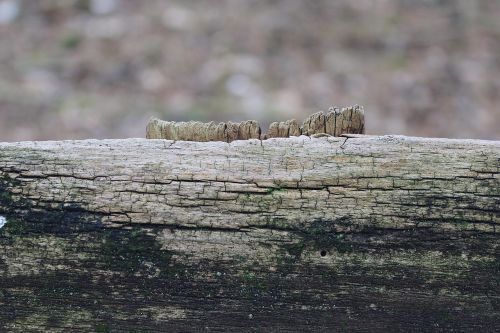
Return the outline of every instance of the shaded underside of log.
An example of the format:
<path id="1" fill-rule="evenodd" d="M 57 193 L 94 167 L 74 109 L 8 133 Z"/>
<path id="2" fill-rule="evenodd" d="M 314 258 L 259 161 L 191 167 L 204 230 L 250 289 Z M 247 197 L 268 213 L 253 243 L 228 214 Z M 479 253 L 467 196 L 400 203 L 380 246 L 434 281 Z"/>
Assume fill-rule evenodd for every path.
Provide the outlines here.
<path id="1" fill-rule="evenodd" d="M 161 139 L 206 142 L 211 141 L 231 142 L 237 140 L 260 139 L 264 140 L 270 138 L 275 138 L 280 137 L 285 138 L 302 135 L 311 136 L 318 134 L 327 134 L 331 136 L 339 137 L 343 134 L 364 134 L 364 109 L 359 106 L 352 106 L 343 108 L 335 107 L 331 107 L 328 113 L 321 111 L 314 114 L 305 119 L 301 127 L 295 119 L 279 122 L 272 122 L 267 133 L 262 133 L 261 128 L 258 122 L 252 120 L 239 123 L 230 122 L 224 123 L 218 123 L 213 122 L 205 123 L 192 121 L 188 122 L 181 122 L 165 121 L 153 118 L 149 122 L 146 129 L 146 138 L 151 139 Z"/>
<path id="2" fill-rule="evenodd" d="M 439 330 L 494 331 L 500 319 L 500 143 L 484 141 L 359 136 L 314 138 L 303 136 L 295 138 L 225 142 L 195 142 L 141 139 L 0 143 L 0 225 L 0 330 L 18 332 L 34 330 L 43 331 L 157 332 L 164 331 L 372 331 L 402 330 L 415 332 Z"/>

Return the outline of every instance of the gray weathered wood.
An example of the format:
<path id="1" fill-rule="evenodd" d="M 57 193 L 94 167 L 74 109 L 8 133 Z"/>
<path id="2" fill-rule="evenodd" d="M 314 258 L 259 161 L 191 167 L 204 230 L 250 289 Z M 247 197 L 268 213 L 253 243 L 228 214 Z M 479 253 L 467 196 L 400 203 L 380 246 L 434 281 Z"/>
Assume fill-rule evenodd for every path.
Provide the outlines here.
<path id="1" fill-rule="evenodd" d="M 469 140 L 430 139 L 395 136 L 354 136 L 346 137 L 312 137 L 224 142 L 195 142 L 141 139 L 0 143 L 0 214 L 6 221 L 0 220 L 0 330 L 17 332 L 34 331 L 221 331 L 381 331 L 389 330 L 422 331 L 442 330 L 495 331 L 500 320 L 500 142 Z"/>
<path id="2" fill-rule="evenodd" d="M 326 114 L 322 111 L 313 114 L 306 118 L 300 127 L 298 123 L 295 119 L 279 122 L 272 122 L 267 133 L 262 133 L 259 123 L 253 120 L 245 121 L 238 123 L 229 122 L 225 123 L 219 123 L 211 122 L 205 123 L 193 121 L 187 122 L 164 121 L 156 118 L 151 118 L 146 127 L 146 138 L 151 139 L 162 139 L 204 142 L 215 141 L 231 142 L 236 140 L 259 139 L 265 140 L 269 138 L 275 138 L 280 137 L 285 138 L 302 135 L 311 136 L 322 134 L 327 134 L 331 136 L 339 137 L 344 134 L 364 134 L 365 129 L 364 112 L 364 108 L 359 105 L 340 108 L 332 106 Z"/>

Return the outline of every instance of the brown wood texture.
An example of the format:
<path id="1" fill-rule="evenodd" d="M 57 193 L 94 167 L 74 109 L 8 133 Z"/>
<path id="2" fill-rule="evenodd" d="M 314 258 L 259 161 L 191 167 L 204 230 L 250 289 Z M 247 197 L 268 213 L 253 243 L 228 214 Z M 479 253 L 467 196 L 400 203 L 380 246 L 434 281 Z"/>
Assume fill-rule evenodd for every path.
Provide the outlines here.
<path id="1" fill-rule="evenodd" d="M 471 140 L 426 139 L 395 136 L 376 137 L 352 135 L 348 137 L 301 137 L 226 142 L 196 142 L 138 139 L 0 143 L 0 331 L 15 332 L 45 331 L 54 332 L 81 331 L 85 332 L 304 331 L 411 331 L 497 331 L 500 320 L 500 142 Z"/>
<path id="2" fill-rule="evenodd" d="M 210 122 L 206 123 L 192 121 L 188 122 L 183 122 L 165 121 L 154 118 L 150 119 L 146 129 L 146 138 L 153 139 L 162 139 L 204 142 L 215 141 L 231 142 L 236 140 L 259 139 L 263 140 L 280 137 L 285 138 L 303 135 L 307 136 L 324 135 L 339 137 L 344 134 L 364 134 L 365 129 L 364 108 L 360 106 L 352 106 L 348 107 L 331 107 L 326 114 L 322 111 L 313 114 L 306 118 L 300 127 L 296 119 L 271 123 L 267 132 L 263 134 L 259 123 L 253 120 L 245 121 L 238 123 L 231 122 L 223 123 Z"/>

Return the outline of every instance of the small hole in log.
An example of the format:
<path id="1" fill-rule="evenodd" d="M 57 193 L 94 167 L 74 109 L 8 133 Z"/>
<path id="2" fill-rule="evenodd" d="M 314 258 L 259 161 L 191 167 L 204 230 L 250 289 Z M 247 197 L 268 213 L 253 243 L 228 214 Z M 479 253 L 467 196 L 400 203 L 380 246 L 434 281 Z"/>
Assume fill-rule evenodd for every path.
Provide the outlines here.
<path id="1" fill-rule="evenodd" d="M 326 250 L 322 250 L 320 253 L 321 257 L 325 257 L 327 253 L 327 251 Z"/>

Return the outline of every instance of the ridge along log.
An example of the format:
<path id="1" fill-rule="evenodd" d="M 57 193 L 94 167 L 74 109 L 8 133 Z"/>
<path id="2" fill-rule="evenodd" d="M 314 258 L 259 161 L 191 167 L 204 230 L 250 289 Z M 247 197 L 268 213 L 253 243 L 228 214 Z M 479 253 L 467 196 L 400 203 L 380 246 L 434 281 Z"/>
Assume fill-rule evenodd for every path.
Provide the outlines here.
<path id="1" fill-rule="evenodd" d="M 160 139 L 194 141 L 201 142 L 216 141 L 231 142 L 237 140 L 260 139 L 265 140 L 271 138 L 283 137 L 284 138 L 303 135 L 310 136 L 325 135 L 339 137 L 344 134 L 365 134 L 364 108 L 360 106 L 340 107 L 331 107 L 329 112 L 325 114 L 322 110 L 306 118 L 300 127 L 297 120 L 293 119 L 281 122 L 275 122 L 271 123 L 267 133 L 263 133 L 258 122 L 254 120 L 245 121 L 238 123 L 231 122 L 221 123 L 210 122 L 206 123 L 193 121 L 185 122 L 164 121 L 156 118 L 151 118 L 146 129 L 146 138 L 151 139 Z"/>
<path id="2" fill-rule="evenodd" d="M 500 187 L 499 176 L 500 142 L 488 141 L 352 135 L 345 137 L 301 137 L 226 142 L 196 142 L 136 139 L 0 143 L 0 331 L 18 332 L 35 331 L 313 331 L 430 331 L 434 330 L 495 331 L 500 321 Z"/>

